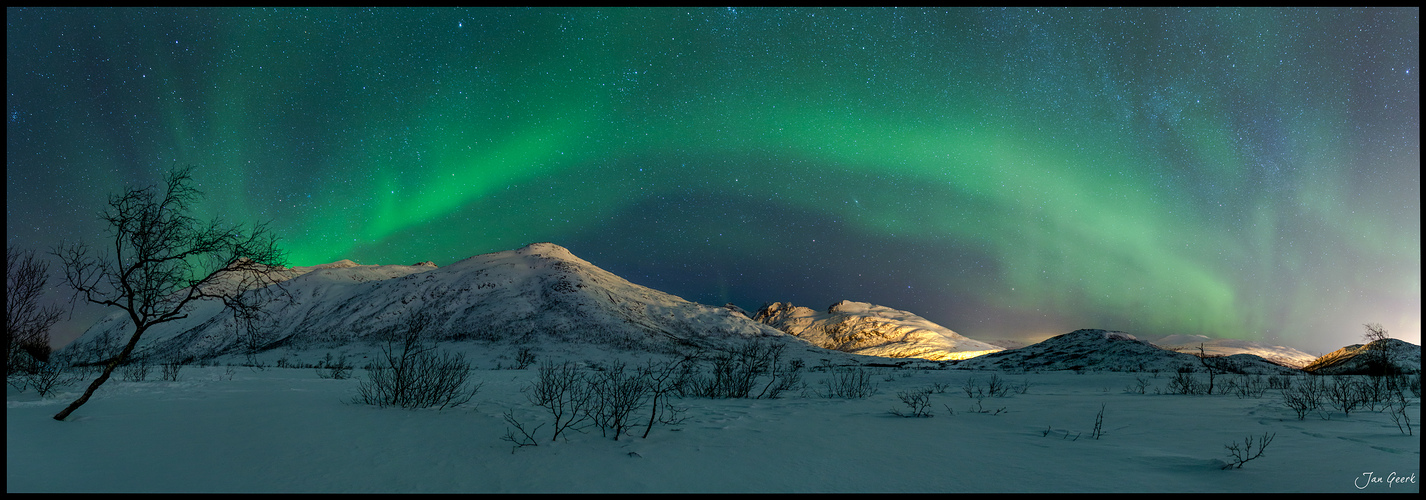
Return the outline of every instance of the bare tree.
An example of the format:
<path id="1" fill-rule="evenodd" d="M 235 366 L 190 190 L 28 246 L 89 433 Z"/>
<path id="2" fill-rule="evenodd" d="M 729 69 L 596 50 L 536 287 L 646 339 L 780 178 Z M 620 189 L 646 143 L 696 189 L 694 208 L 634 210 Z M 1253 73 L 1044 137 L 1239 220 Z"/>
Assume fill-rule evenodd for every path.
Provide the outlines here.
<path id="1" fill-rule="evenodd" d="M 1368 375 L 1377 378 L 1394 374 L 1394 367 L 1388 345 L 1384 342 L 1378 342 L 1391 338 L 1386 330 L 1380 323 L 1370 323 L 1364 325 L 1366 332 L 1363 337 L 1367 343 L 1364 347 L 1366 351 L 1364 358 Z"/>
<path id="2" fill-rule="evenodd" d="M 1220 354 L 1211 355 L 1207 355 L 1204 348 L 1204 344 L 1200 343 L 1198 347 L 1199 353 L 1197 357 L 1208 373 L 1208 384 L 1204 394 L 1212 396 L 1214 388 L 1216 375 L 1229 371 L 1230 367 L 1226 357 Z"/>
<path id="3" fill-rule="evenodd" d="M 85 403 L 134 350 L 143 334 L 156 325 L 186 318 L 189 308 L 202 299 L 220 299 L 229 307 L 258 307 L 256 301 L 239 303 L 231 298 L 244 292 L 262 295 L 271 291 L 280 280 L 285 254 L 276 247 L 276 238 L 263 223 L 249 229 L 215 220 L 203 223 L 189 214 L 202 194 L 192 186 L 193 166 L 174 170 L 167 175 L 163 186 L 132 188 L 109 198 L 108 207 L 99 217 L 107 223 L 111 242 L 106 250 L 95 251 L 83 243 L 65 243 L 53 252 L 63 261 L 65 280 L 77 296 L 91 303 L 117 307 L 126 312 L 135 329 L 120 354 L 104 361 L 104 369 L 81 396 L 53 417 L 60 421 Z"/>
<path id="4" fill-rule="evenodd" d="M 1386 329 L 1380 323 L 1370 323 L 1364 325 L 1366 332 L 1364 335 L 1365 340 L 1369 343 L 1379 340 L 1384 340 L 1390 338 Z"/>
<path id="5" fill-rule="evenodd" d="M 33 250 L 21 250 L 7 246 L 6 333 L 7 352 L 6 363 L 7 377 L 19 369 L 31 368 L 35 361 L 45 361 L 49 352 L 49 330 L 60 318 L 62 311 L 57 305 L 41 306 L 39 302 L 49 277 L 47 261 L 36 260 Z"/>

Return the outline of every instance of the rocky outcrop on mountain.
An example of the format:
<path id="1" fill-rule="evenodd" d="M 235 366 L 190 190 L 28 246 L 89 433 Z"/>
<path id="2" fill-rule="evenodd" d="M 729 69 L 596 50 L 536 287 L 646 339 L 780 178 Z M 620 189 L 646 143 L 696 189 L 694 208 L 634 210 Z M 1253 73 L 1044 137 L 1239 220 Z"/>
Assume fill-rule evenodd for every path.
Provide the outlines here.
<path id="1" fill-rule="evenodd" d="M 964 359 L 1001 350 L 999 347 L 964 337 L 951 330 L 908 312 L 871 304 L 844 300 L 833 305 L 824 313 L 786 303 L 776 302 L 765 306 L 757 312 L 753 319 L 824 348 L 864 355 L 898 358 L 919 358 L 931 360 L 951 360 Z"/>

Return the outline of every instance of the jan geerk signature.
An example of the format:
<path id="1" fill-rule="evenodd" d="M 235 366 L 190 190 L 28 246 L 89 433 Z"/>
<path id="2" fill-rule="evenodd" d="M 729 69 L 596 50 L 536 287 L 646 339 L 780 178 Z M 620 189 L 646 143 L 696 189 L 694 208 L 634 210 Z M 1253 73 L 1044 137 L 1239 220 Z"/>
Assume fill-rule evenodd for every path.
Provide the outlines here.
<path id="1" fill-rule="evenodd" d="M 1400 474 L 1394 471 L 1385 475 L 1379 475 L 1373 472 L 1364 472 L 1353 482 L 1358 489 L 1364 489 L 1370 486 L 1385 484 L 1388 488 L 1395 484 L 1417 483 L 1418 479 L 1416 473 L 1412 473 L 1408 475 Z"/>

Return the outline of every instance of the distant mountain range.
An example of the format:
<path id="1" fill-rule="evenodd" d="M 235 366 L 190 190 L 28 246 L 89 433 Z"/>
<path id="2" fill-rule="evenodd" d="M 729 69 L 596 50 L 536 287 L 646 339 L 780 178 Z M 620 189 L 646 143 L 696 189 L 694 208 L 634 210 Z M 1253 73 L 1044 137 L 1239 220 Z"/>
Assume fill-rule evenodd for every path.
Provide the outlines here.
<path id="1" fill-rule="evenodd" d="M 1196 336 L 1170 336 L 1150 344 L 1121 331 L 1079 330 L 1030 345 L 998 340 L 997 345 L 968 338 L 909 312 L 862 302 L 840 301 L 824 312 L 774 301 L 752 315 L 730 304 L 720 307 L 699 304 L 630 282 L 577 257 L 553 243 L 535 243 L 519 249 L 474 256 L 441 268 L 428 261 L 412 265 L 359 265 L 347 259 L 324 265 L 275 270 L 287 294 L 265 306 L 266 317 L 258 323 L 257 349 L 315 350 L 372 343 L 404 327 L 406 319 L 423 312 L 435 320 L 424 334 L 439 341 L 552 342 L 598 344 L 622 349 L 668 352 L 691 349 L 725 349 L 753 339 L 784 343 L 804 352 L 887 358 L 916 358 L 953 364 L 958 368 L 1014 370 L 1174 370 L 1202 366 L 1193 355 L 1201 343 L 1208 355 L 1227 355 L 1250 373 L 1275 373 L 1305 366 L 1311 371 L 1353 370 L 1351 360 L 1362 346 L 1349 346 L 1319 360 L 1295 349 L 1252 342 Z M 194 305 L 187 318 L 153 327 L 144 336 L 137 352 L 156 359 L 202 359 L 246 352 L 235 319 L 215 300 Z M 126 315 L 116 313 L 101 320 L 63 350 L 90 361 L 116 353 L 133 331 Z M 1407 364 L 1419 372 L 1420 346 L 1392 346 Z"/>
<path id="2" fill-rule="evenodd" d="M 958 368 L 977 369 L 1051 371 L 1057 370 L 1163 372 L 1175 372 L 1180 370 L 1197 371 L 1206 370 L 1198 357 L 1161 348 L 1124 332 L 1095 329 L 1081 329 L 1020 348 L 987 354 L 957 363 Z M 1270 374 L 1292 373 L 1295 369 L 1272 363 L 1252 354 L 1236 354 L 1224 357 L 1232 366 L 1232 371 L 1247 373 Z"/>

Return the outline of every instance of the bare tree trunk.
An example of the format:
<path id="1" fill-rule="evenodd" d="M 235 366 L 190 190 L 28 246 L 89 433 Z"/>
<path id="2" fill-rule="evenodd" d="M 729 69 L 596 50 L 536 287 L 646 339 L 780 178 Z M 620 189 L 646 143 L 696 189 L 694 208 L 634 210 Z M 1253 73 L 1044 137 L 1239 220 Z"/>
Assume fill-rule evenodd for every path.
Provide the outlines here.
<path id="1" fill-rule="evenodd" d="M 120 354 L 108 362 L 102 374 L 91 383 L 82 396 L 70 404 L 63 410 L 54 416 L 55 420 L 62 421 L 69 415 L 87 402 L 95 391 L 109 379 L 112 373 L 134 350 L 143 330 L 137 330 Z"/>

